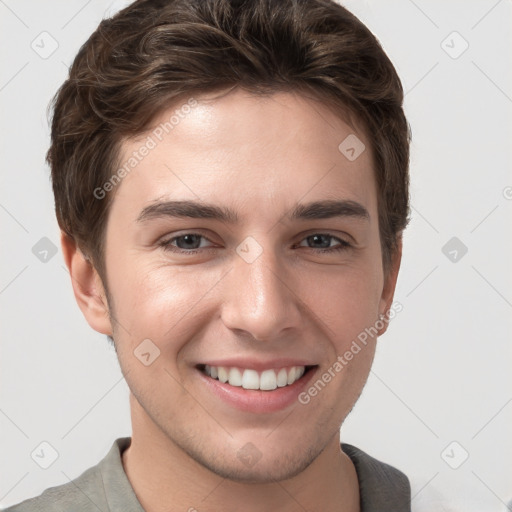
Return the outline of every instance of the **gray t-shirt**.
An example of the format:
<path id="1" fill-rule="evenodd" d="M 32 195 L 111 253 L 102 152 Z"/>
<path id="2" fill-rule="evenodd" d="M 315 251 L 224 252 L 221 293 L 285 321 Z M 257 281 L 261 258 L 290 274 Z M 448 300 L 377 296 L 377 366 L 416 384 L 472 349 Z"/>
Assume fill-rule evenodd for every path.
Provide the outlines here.
<path id="1" fill-rule="evenodd" d="M 71 482 L 45 490 L 41 495 L 24 501 L 5 510 L 6 512 L 144 512 L 124 471 L 120 454 L 130 445 L 131 437 L 117 439 L 108 453 L 96 466 L 91 467 Z M 409 480 L 405 475 L 396 469 L 371 457 L 354 446 L 342 444 L 342 449 L 354 463 L 360 485 L 361 512 L 411 512 L 411 496 Z"/>

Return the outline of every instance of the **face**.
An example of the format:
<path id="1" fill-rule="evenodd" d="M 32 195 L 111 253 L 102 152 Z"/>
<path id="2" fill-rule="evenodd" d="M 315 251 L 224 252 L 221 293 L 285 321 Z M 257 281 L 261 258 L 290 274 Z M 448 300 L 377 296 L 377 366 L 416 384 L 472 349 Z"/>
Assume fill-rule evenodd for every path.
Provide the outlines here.
<path id="1" fill-rule="evenodd" d="M 166 440 L 218 475 L 243 481 L 264 482 L 290 477 L 306 468 L 331 442 L 362 390 L 372 363 L 376 338 L 368 337 L 358 352 L 352 343 L 390 307 L 394 277 L 384 279 L 377 212 L 377 196 L 370 151 L 366 149 L 355 159 L 346 157 L 337 147 L 351 134 L 368 146 L 365 136 L 320 103 L 286 92 L 262 98 L 237 90 L 221 97 L 199 96 L 196 103 L 162 133 L 161 123 L 168 122 L 179 105 L 163 113 L 148 133 L 124 143 L 122 161 L 145 154 L 118 186 L 106 229 L 105 262 L 113 334 L 121 367 L 134 397 L 132 414 L 138 423 L 150 425 Z"/>

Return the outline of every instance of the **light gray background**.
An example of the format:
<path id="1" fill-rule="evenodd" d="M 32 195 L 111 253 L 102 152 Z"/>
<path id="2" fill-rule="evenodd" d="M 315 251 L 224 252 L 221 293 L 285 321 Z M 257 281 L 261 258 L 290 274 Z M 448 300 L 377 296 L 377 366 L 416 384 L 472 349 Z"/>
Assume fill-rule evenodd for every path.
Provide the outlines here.
<path id="1" fill-rule="evenodd" d="M 406 111 L 413 130 L 412 161 L 412 222 L 406 233 L 403 262 L 396 295 L 404 308 L 379 342 L 375 365 L 362 397 L 342 429 L 342 439 L 406 471 L 413 483 L 414 506 L 419 510 L 436 492 L 456 510 L 500 511 L 512 497 L 512 379 L 510 349 L 512 295 L 510 217 L 512 206 L 511 145 L 512 83 L 511 36 L 512 4 L 510 0 L 433 1 L 419 0 L 354 1 L 344 2 L 378 37 L 398 69 L 406 91 Z M 37 1 L 0 0 L 1 39 L 0 98 L 2 117 L 0 211 L 2 250 L 0 277 L 1 332 L 0 377 L 0 506 L 6 506 L 42 492 L 45 488 L 69 481 L 102 458 L 116 437 L 131 435 L 127 387 L 106 338 L 89 329 L 75 302 L 60 252 L 42 262 L 31 249 L 45 236 L 57 246 L 59 234 L 53 211 L 53 201 L 44 157 L 49 141 L 45 106 L 66 76 L 68 64 L 102 17 L 126 3 L 101 0 Z M 45 471 L 30 456 L 46 440 L 58 453 L 58 459 Z M 441 250 L 453 236 L 468 248 L 463 257 L 459 247 L 455 263 Z M 470 47 L 459 56 L 466 40 Z M 54 41 L 59 45 L 49 57 Z"/>

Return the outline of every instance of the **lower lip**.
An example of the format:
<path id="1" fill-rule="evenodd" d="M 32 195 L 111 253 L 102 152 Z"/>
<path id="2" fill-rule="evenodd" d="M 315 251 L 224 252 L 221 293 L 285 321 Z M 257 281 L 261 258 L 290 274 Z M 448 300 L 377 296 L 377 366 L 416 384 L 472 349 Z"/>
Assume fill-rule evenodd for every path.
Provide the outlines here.
<path id="1" fill-rule="evenodd" d="M 207 376 L 200 370 L 196 370 L 209 390 L 230 406 L 242 411 L 256 413 L 270 413 L 279 411 L 285 409 L 294 403 L 298 401 L 298 396 L 307 386 L 315 373 L 317 368 L 310 369 L 298 380 L 291 385 L 284 386 L 271 391 L 251 390 L 247 390 L 241 387 L 232 386 Z"/>

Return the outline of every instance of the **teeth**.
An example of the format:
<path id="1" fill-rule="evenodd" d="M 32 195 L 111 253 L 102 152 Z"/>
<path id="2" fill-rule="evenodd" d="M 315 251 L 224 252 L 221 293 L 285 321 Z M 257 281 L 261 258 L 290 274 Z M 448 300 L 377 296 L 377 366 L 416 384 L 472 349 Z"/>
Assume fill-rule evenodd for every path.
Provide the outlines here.
<path id="1" fill-rule="evenodd" d="M 288 373 L 288 377 L 287 382 L 288 385 L 292 384 L 296 379 L 296 367 L 292 367 Z"/>
<path id="2" fill-rule="evenodd" d="M 272 369 L 264 370 L 261 374 L 252 369 L 242 369 L 235 367 L 230 368 L 205 365 L 204 372 L 212 378 L 235 387 L 241 387 L 248 390 L 260 390 L 269 391 L 292 384 L 302 377 L 305 371 L 305 366 L 295 366 L 276 370 Z"/>
<path id="3" fill-rule="evenodd" d="M 218 367 L 218 380 L 223 383 L 225 383 L 228 381 L 229 375 L 227 369 L 223 367 Z"/>
<path id="4" fill-rule="evenodd" d="M 287 372 L 285 368 L 282 368 L 277 375 L 277 386 L 279 387 L 283 387 L 287 385 L 288 383 L 288 377 Z"/>
<path id="5" fill-rule="evenodd" d="M 260 379 L 260 390 L 273 390 L 277 388 L 277 378 L 276 374 L 274 370 L 266 370 L 262 372 Z"/>
<path id="6" fill-rule="evenodd" d="M 257 372 L 253 370 L 248 369 L 243 372 L 242 383 L 242 387 L 245 389 L 258 390 L 260 387 L 260 378 Z"/>
<path id="7" fill-rule="evenodd" d="M 238 387 L 242 386 L 242 375 L 239 369 L 237 368 L 231 368 L 229 371 L 229 384 L 232 386 Z"/>

